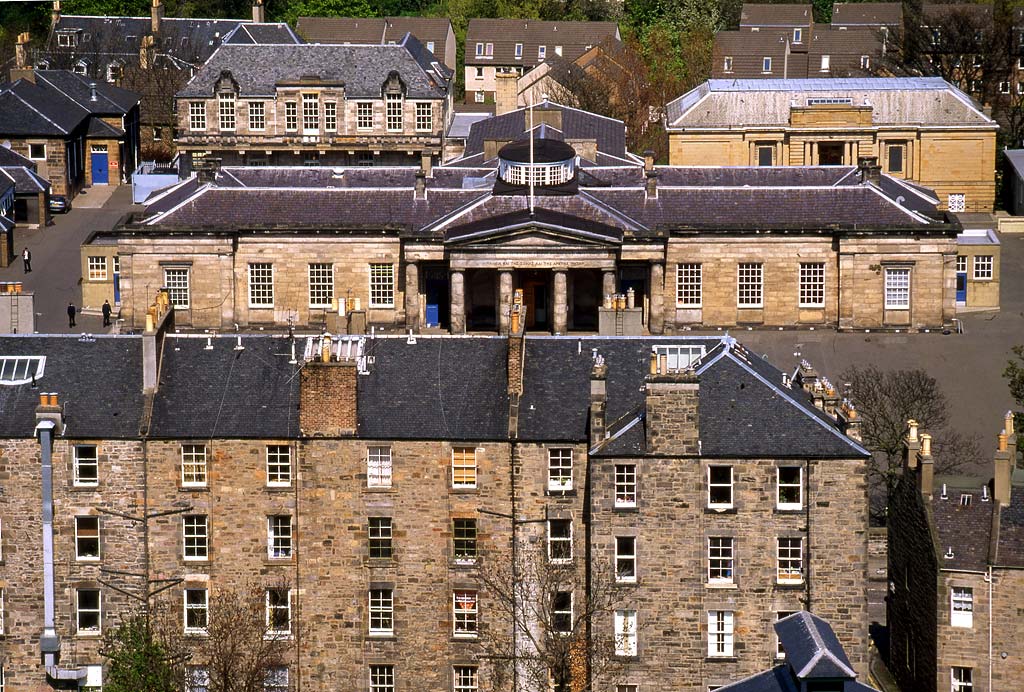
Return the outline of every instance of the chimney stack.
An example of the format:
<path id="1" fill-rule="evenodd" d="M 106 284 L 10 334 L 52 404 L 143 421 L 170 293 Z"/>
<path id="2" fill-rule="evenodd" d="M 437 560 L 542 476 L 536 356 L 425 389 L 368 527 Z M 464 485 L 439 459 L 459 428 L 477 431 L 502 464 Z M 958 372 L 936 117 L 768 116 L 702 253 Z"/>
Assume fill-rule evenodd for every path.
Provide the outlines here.
<path id="1" fill-rule="evenodd" d="M 917 468 L 917 455 L 920 448 L 920 441 L 918 433 L 918 424 L 916 420 L 911 419 L 907 421 L 908 431 L 905 441 L 904 448 L 904 467 L 912 470 Z"/>
<path id="2" fill-rule="evenodd" d="M 425 173 L 426 177 L 432 177 L 432 156 L 431 152 L 425 150 L 421 152 L 421 168 Z"/>
<path id="3" fill-rule="evenodd" d="M 357 428 L 357 363 L 356 358 L 340 359 L 340 350 L 334 350 L 331 335 L 324 335 L 322 347 L 317 357 L 305 364 L 300 373 L 300 400 L 299 411 L 300 433 L 306 437 L 353 437 Z"/>
<path id="4" fill-rule="evenodd" d="M 881 167 L 876 156 L 862 156 L 858 158 L 858 166 L 861 177 L 861 182 L 867 183 L 869 182 L 879 186 L 881 179 Z"/>
<path id="5" fill-rule="evenodd" d="M 646 186 L 646 195 L 648 198 L 657 199 L 657 173 L 654 167 L 654 152 L 651 150 L 646 150 L 643 152 L 644 160 L 644 167 Z"/>
<path id="6" fill-rule="evenodd" d="M 158 387 L 158 375 L 165 335 L 167 331 L 173 329 L 174 321 L 174 313 L 167 289 L 158 289 L 154 302 L 147 310 L 145 320 L 145 328 L 142 339 L 143 353 L 143 388 L 145 393 L 151 393 L 156 391 Z"/>
<path id="7" fill-rule="evenodd" d="M 997 450 L 994 456 L 994 481 L 993 496 L 997 502 L 1004 506 L 1009 505 L 1011 497 L 1011 479 L 1013 464 L 1009 448 L 1007 431 L 1005 429 L 999 434 Z"/>
<path id="8" fill-rule="evenodd" d="M 266 20 L 265 15 L 265 8 L 263 0 L 253 0 L 252 9 L 252 14 L 253 22 L 258 23 L 265 23 Z"/>
<path id="9" fill-rule="evenodd" d="M 139 61 L 141 69 L 150 69 L 154 67 L 155 55 L 155 37 L 151 34 L 143 37 L 140 43 Z"/>
<path id="10" fill-rule="evenodd" d="M 164 7 L 161 0 L 152 0 L 151 15 L 151 30 L 153 34 L 157 34 L 160 32 L 162 20 L 164 15 Z"/>
<path id="11" fill-rule="evenodd" d="M 63 410 L 59 402 L 59 398 L 57 392 L 43 392 L 39 394 L 39 403 L 36 409 L 36 419 L 37 423 L 47 420 L 51 421 L 55 424 L 54 432 L 57 436 L 63 433 Z"/>
<path id="12" fill-rule="evenodd" d="M 592 448 L 606 438 L 606 389 L 607 367 L 602 356 L 598 356 L 594 362 L 590 377 L 590 444 Z"/>
<path id="13" fill-rule="evenodd" d="M 844 399 L 838 411 L 837 417 L 843 428 L 845 435 L 859 443 L 862 442 L 861 425 L 859 414 L 853 403 L 848 400 Z"/>
<path id="14" fill-rule="evenodd" d="M 700 454 L 699 427 L 699 380 L 692 369 L 672 370 L 668 368 L 666 354 L 658 354 L 656 374 L 648 375 L 645 390 L 647 453 L 660 456 L 695 456 Z"/>
<path id="15" fill-rule="evenodd" d="M 931 434 L 924 433 L 920 435 L 921 446 L 917 457 L 919 469 L 918 476 L 918 483 L 920 491 L 925 498 L 930 499 L 933 491 L 934 471 L 934 467 L 933 458 L 931 452 Z"/>
<path id="16" fill-rule="evenodd" d="M 23 32 L 17 35 L 15 50 L 15 65 L 16 69 L 23 70 L 29 68 L 28 59 L 28 45 L 30 41 L 30 32 Z"/>
<path id="17" fill-rule="evenodd" d="M 495 115 L 502 115 L 517 109 L 519 104 L 518 81 L 518 74 L 513 71 L 504 71 L 498 70 L 495 76 Z M 535 120 L 534 125 L 540 125 L 539 121 Z"/>
<path id="18" fill-rule="evenodd" d="M 414 199 L 419 200 L 426 200 L 426 171 L 421 168 L 417 171 L 415 181 Z"/>
<path id="19" fill-rule="evenodd" d="M 61 0 L 54 0 L 52 4 L 51 19 L 51 26 L 55 26 L 59 21 L 61 17 Z"/>

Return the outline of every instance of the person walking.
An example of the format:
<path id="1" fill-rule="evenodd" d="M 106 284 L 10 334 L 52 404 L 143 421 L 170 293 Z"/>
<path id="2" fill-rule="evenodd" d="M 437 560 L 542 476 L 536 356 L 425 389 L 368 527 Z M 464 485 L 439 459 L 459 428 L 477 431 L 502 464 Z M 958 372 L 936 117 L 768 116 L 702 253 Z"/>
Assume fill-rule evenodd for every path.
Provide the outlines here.
<path id="1" fill-rule="evenodd" d="M 31 253 L 29 249 L 25 247 L 22 254 L 22 257 L 24 265 L 24 273 L 29 273 L 32 271 L 31 264 Z"/>
<path id="2" fill-rule="evenodd" d="M 69 328 L 72 328 L 76 326 L 75 316 L 77 311 L 75 306 L 74 306 L 73 302 L 69 302 L 69 304 L 67 308 L 67 312 L 69 320 Z"/>
<path id="3" fill-rule="evenodd" d="M 111 326 L 111 320 L 110 320 L 112 309 L 109 303 L 109 300 L 105 300 L 102 308 L 103 322 L 103 326 L 106 327 Z"/>

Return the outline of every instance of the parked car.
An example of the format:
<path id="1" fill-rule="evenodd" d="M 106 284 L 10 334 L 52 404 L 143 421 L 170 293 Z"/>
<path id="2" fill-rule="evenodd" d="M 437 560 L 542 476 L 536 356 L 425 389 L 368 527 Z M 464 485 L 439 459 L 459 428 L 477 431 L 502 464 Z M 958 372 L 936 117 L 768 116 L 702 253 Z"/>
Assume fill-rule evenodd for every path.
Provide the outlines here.
<path id="1" fill-rule="evenodd" d="M 53 213 L 65 213 L 71 210 L 71 201 L 64 195 L 51 195 L 49 199 L 49 210 Z"/>

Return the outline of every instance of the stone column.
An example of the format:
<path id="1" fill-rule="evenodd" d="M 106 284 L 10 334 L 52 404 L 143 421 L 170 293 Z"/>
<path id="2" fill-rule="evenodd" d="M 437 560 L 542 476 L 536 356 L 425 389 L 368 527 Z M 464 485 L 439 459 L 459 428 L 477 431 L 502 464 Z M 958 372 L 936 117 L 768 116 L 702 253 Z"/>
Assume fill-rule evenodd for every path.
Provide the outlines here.
<path id="1" fill-rule="evenodd" d="M 510 323 L 510 312 L 512 300 L 513 288 L 513 279 L 511 271 L 503 271 L 499 273 L 499 333 L 503 335 L 509 333 Z"/>
<path id="2" fill-rule="evenodd" d="M 615 270 L 605 270 L 602 274 L 602 302 L 605 295 L 614 294 L 616 285 L 615 276 Z"/>
<path id="3" fill-rule="evenodd" d="M 464 334 L 466 330 L 464 283 L 464 272 L 461 270 L 455 270 L 451 272 L 450 283 L 450 332 L 453 334 Z"/>
<path id="4" fill-rule="evenodd" d="M 405 306 L 406 324 L 407 328 L 414 330 L 418 329 L 419 325 L 419 286 L 418 265 L 414 262 L 408 262 L 405 266 Z"/>
<path id="5" fill-rule="evenodd" d="M 554 300 L 553 329 L 556 334 L 564 334 L 567 330 L 567 274 L 565 270 L 554 271 Z"/>
<path id="6" fill-rule="evenodd" d="M 650 273 L 650 314 L 648 327 L 651 334 L 663 334 L 664 326 L 664 265 L 660 263 L 652 263 Z"/>

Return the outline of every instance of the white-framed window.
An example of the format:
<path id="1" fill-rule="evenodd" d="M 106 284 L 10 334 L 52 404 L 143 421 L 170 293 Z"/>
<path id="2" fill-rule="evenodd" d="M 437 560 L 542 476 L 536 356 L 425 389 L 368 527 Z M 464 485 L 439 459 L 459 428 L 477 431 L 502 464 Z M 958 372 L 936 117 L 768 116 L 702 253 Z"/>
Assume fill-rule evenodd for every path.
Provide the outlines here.
<path id="1" fill-rule="evenodd" d="M 523 55 L 523 43 L 516 43 L 514 47 L 514 55 L 515 59 L 522 59 Z"/>
<path id="2" fill-rule="evenodd" d="M 453 595 L 453 634 L 457 637 L 476 637 L 478 633 L 478 593 L 474 590 L 454 590 Z"/>
<path id="3" fill-rule="evenodd" d="M 992 255 L 976 255 L 973 259 L 973 280 L 991 280 L 993 277 L 993 271 L 994 263 Z"/>
<path id="4" fill-rule="evenodd" d="M 484 42 L 479 42 L 475 44 L 475 57 L 482 57 L 484 54 Z"/>
<path id="5" fill-rule="evenodd" d="M 820 70 L 822 72 L 828 72 L 830 69 L 830 55 L 825 54 L 821 55 Z"/>
<path id="6" fill-rule="evenodd" d="M 476 666 L 464 666 L 458 665 L 453 667 L 453 692 L 478 692 L 478 670 Z"/>
<path id="7" fill-rule="evenodd" d="M 557 44 L 554 48 L 555 54 L 560 57 L 562 56 L 563 52 L 563 46 Z"/>
<path id="8" fill-rule="evenodd" d="M 698 263 L 682 263 L 677 266 L 677 306 L 691 308 L 702 307 L 702 265 Z"/>
<path id="9" fill-rule="evenodd" d="M 76 62 L 73 68 L 73 72 L 76 74 L 83 75 L 84 76 L 88 74 L 91 65 L 89 61 L 83 59 Z"/>
<path id="10" fill-rule="evenodd" d="M 433 128 L 433 104 L 429 102 L 417 102 L 415 105 L 415 128 L 417 132 L 431 132 Z"/>
<path id="11" fill-rule="evenodd" d="M 616 464 L 614 481 L 615 485 L 615 493 L 614 506 L 617 508 L 632 508 L 637 506 L 637 473 L 635 464 Z"/>
<path id="12" fill-rule="evenodd" d="M 77 588 L 76 593 L 76 633 L 92 635 L 100 634 L 102 629 L 102 595 L 100 590 L 95 588 Z"/>
<path id="13" fill-rule="evenodd" d="M 298 105 L 296 101 L 285 101 L 285 132 L 297 132 L 298 128 Z"/>
<path id="14" fill-rule="evenodd" d="M 429 52 L 434 53 L 435 49 L 435 42 L 433 41 L 427 41 L 426 43 L 426 47 Z"/>
<path id="15" fill-rule="evenodd" d="M 357 130 L 365 131 L 373 129 L 373 102 L 357 102 L 356 107 L 356 122 Z"/>
<path id="16" fill-rule="evenodd" d="M 793 43 L 802 43 L 802 28 L 793 28 Z"/>
<path id="17" fill-rule="evenodd" d="M 101 559 L 101 550 L 99 517 L 93 516 L 75 516 L 75 537 L 76 559 L 80 561 L 95 561 Z"/>
<path id="18" fill-rule="evenodd" d="M 251 101 L 248 105 L 248 116 L 249 120 L 248 125 L 249 129 L 253 131 L 262 131 L 266 129 L 266 111 L 265 102 L 261 101 Z"/>
<path id="19" fill-rule="evenodd" d="M 567 634 L 572 632 L 574 621 L 574 600 L 572 591 L 555 591 L 552 597 L 551 620 L 551 627 L 553 632 L 559 634 Z"/>
<path id="20" fill-rule="evenodd" d="M 393 555 L 393 521 L 391 517 L 368 517 L 368 550 L 370 559 L 391 559 Z"/>
<path id="21" fill-rule="evenodd" d="M 164 286 L 168 291 L 168 296 L 172 305 L 176 309 L 188 309 L 190 305 L 190 293 L 189 268 L 171 268 L 169 267 L 164 269 Z"/>
<path id="22" fill-rule="evenodd" d="M 867 55 L 860 55 L 860 67 L 862 70 L 866 70 L 870 69 L 870 57 Z"/>
<path id="23" fill-rule="evenodd" d="M 337 101 L 325 101 L 323 105 L 324 109 L 324 130 L 327 132 L 337 132 Z"/>
<path id="24" fill-rule="evenodd" d="M 208 479 L 207 458 L 207 450 L 205 445 L 183 444 L 181 450 L 182 486 L 189 487 L 205 487 Z"/>
<path id="25" fill-rule="evenodd" d="M 763 263 L 758 263 L 738 263 L 737 301 L 738 307 L 751 307 L 755 308 L 763 306 Z"/>
<path id="26" fill-rule="evenodd" d="M 390 664 L 375 664 L 369 666 L 369 692 L 395 692 L 395 681 L 394 666 Z"/>
<path id="27" fill-rule="evenodd" d="M 904 267 L 890 267 L 885 269 L 884 286 L 885 309 L 910 309 L 910 268 Z"/>
<path id="28" fill-rule="evenodd" d="M 207 560 L 209 556 L 209 524 L 207 515 L 184 515 L 183 520 L 183 557 L 185 561 L 200 560 Z"/>
<path id="29" fill-rule="evenodd" d="M 803 545 L 801 537 L 778 537 L 777 542 L 777 582 L 782 583 L 801 583 L 803 579 Z"/>
<path id="30" fill-rule="evenodd" d="M 268 517 L 268 559 L 291 559 L 293 550 L 293 534 L 292 517 L 288 515 L 273 515 Z"/>
<path id="31" fill-rule="evenodd" d="M 734 617 L 732 611 L 725 611 L 717 610 L 708 612 L 708 657 L 733 657 L 734 645 Z"/>
<path id="32" fill-rule="evenodd" d="M 189 103 L 189 129 L 192 131 L 205 131 L 207 128 L 206 103 L 203 101 L 193 101 Z"/>
<path id="33" fill-rule="evenodd" d="M 615 656 L 636 656 L 638 649 L 638 633 L 637 610 L 615 610 L 614 616 Z"/>
<path id="34" fill-rule="evenodd" d="M 41 378 L 45 371 L 46 356 L 0 356 L 0 384 L 13 386 L 30 383 Z"/>
<path id="35" fill-rule="evenodd" d="M 772 627 L 774 639 L 776 643 L 775 650 L 775 659 L 784 659 L 786 656 L 782 643 Z M 776 611 L 775 621 L 777 622 L 791 615 L 798 611 Z"/>
<path id="36" fill-rule="evenodd" d="M 799 263 L 799 307 L 825 307 L 825 264 L 821 262 Z"/>
<path id="37" fill-rule="evenodd" d="M 661 355 L 665 357 L 666 366 L 667 370 L 672 371 L 684 370 L 692 366 L 704 356 L 705 352 L 705 347 L 701 346 L 685 345 L 658 345 L 653 348 L 654 352 L 658 355 L 660 363 Z"/>
<path id="38" fill-rule="evenodd" d="M 544 61 L 546 58 L 546 46 L 541 44 L 538 48 L 538 61 Z"/>
<path id="39" fill-rule="evenodd" d="M 959 587 L 955 586 L 951 588 L 951 607 L 950 626 L 957 627 L 969 628 L 973 627 L 973 589 L 969 587 Z"/>
<path id="40" fill-rule="evenodd" d="M 248 300 L 250 308 L 273 307 L 274 303 L 274 281 L 273 263 L 248 263 Z"/>
<path id="41" fill-rule="evenodd" d="M 304 93 L 301 95 L 302 109 L 302 116 L 303 132 L 306 134 L 318 134 L 320 127 L 319 98 L 316 93 Z"/>
<path id="42" fill-rule="evenodd" d="M 46 145 L 42 143 L 29 143 L 29 158 L 33 160 L 46 160 Z"/>
<path id="43" fill-rule="evenodd" d="M 480 90 L 474 92 L 474 99 L 475 103 L 485 103 L 486 95 L 484 91 L 478 91 Z"/>
<path id="44" fill-rule="evenodd" d="M 762 73 L 770 73 L 772 70 L 772 58 L 765 56 L 762 60 Z"/>
<path id="45" fill-rule="evenodd" d="M 370 263 L 369 269 L 370 308 L 393 308 L 395 303 L 394 288 L 394 265 L 390 263 Z"/>
<path id="46" fill-rule="evenodd" d="M 209 667 L 201 665 L 190 665 L 186 666 L 185 677 L 185 692 L 208 692 L 210 683 Z"/>
<path id="47" fill-rule="evenodd" d="M 733 504 L 733 466 L 710 465 L 707 471 L 708 507 L 718 509 L 731 508 Z"/>
<path id="48" fill-rule="evenodd" d="M 285 665 L 274 665 L 267 668 L 265 674 L 263 688 L 263 692 L 289 692 L 290 686 L 289 668 Z"/>
<path id="49" fill-rule="evenodd" d="M 90 281 L 106 281 L 108 277 L 107 256 L 90 256 L 87 258 L 88 266 L 88 276 Z"/>
<path id="50" fill-rule="evenodd" d="M 386 126 L 388 132 L 399 132 L 403 130 L 403 98 L 401 94 L 389 93 L 385 95 L 385 104 Z"/>
<path id="51" fill-rule="evenodd" d="M 947 198 L 947 206 L 949 211 L 954 213 L 965 212 L 966 198 L 964 193 L 950 193 Z"/>
<path id="52" fill-rule="evenodd" d="M 477 488 L 477 465 L 476 448 L 470 447 L 454 447 L 452 451 L 452 487 L 457 489 Z"/>
<path id="53" fill-rule="evenodd" d="M 571 448 L 549 448 L 548 453 L 548 490 L 555 491 L 571 490 L 573 486 L 573 452 Z"/>
<path id="54" fill-rule="evenodd" d="M 308 278 L 309 308 L 331 308 L 334 295 L 334 269 L 332 263 L 310 263 L 308 267 Z"/>
<path id="55" fill-rule="evenodd" d="M 391 636 L 394 631 L 393 611 L 394 607 L 393 590 L 387 588 L 369 589 L 369 635 L 374 636 Z"/>
<path id="56" fill-rule="evenodd" d="M 733 68 L 733 56 L 725 56 L 723 62 L 723 71 L 729 73 L 727 72 L 732 72 Z"/>
<path id="57" fill-rule="evenodd" d="M 455 562 L 459 564 L 472 564 L 476 562 L 478 553 L 477 542 L 477 523 L 475 518 L 454 518 L 453 523 L 453 553 Z"/>
<path id="58" fill-rule="evenodd" d="M 1000 81 L 998 85 L 999 92 L 1002 94 L 1010 94 L 1010 81 Z"/>
<path id="59" fill-rule="evenodd" d="M 615 582 L 635 583 L 637 579 L 637 538 L 633 536 L 616 536 L 615 541 L 615 554 L 614 558 L 615 574 Z"/>
<path id="60" fill-rule="evenodd" d="M 291 590 L 286 588 L 267 588 L 266 593 L 266 624 L 268 635 L 286 636 L 291 634 Z"/>
<path id="61" fill-rule="evenodd" d="M 266 454 L 267 486 L 290 486 L 292 481 L 291 447 L 287 445 L 267 445 Z"/>
<path id="62" fill-rule="evenodd" d="M 708 577 L 709 583 L 734 583 L 734 539 L 730 537 L 709 537 L 708 542 Z"/>
<path id="63" fill-rule="evenodd" d="M 208 626 L 208 615 L 209 611 L 208 592 L 207 588 L 186 588 L 183 593 L 184 607 L 184 633 L 189 634 L 206 634 Z"/>
<path id="64" fill-rule="evenodd" d="M 73 47 L 77 45 L 78 41 L 78 37 L 76 33 L 65 31 L 57 33 L 58 45 L 60 47 Z"/>
<path id="65" fill-rule="evenodd" d="M 222 131 L 234 131 L 236 127 L 236 106 L 234 93 L 222 93 L 218 95 L 218 111 L 219 129 Z"/>
<path id="66" fill-rule="evenodd" d="M 369 446 L 367 450 L 367 487 L 388 488 L 392 486 L 393 471 L 392 462 L 392 451 L 390 446 Z"/>
<path id="67" fill-rule="evenodd" d="M 951 692 L 973 692 L 973 669 L 969 667 L 955 667 L 951 667 Z"/>
<path id="68" fill-rule="evenodd" d="M 967 256 L 963 255 L 958 255 L 956 258 L 956 273 L 966 273 L 968 266 L 968 260 Z"/>
<path id="69" fill-rule="evenodd" d="M 549 561 L 553 563 L 566 563 L 573 560 L 573 532 L 572 521 L 568 519 L 549 519 L 547 523 L 548 535 L 547 548 Z"/>
<path id="70" fill-rule="evenodd" d="M 802 467 L 796 466 L 779 466 L 777 470 L 777 509 L 784 510 L 797 510 L 802 509 Z"/>
<path id="71" fill-rule="evenodd" d="M 73 485 L 78 486 L 98 486 L 98 451 L 96 445 L 75 445 L 73 455 Z"/>

